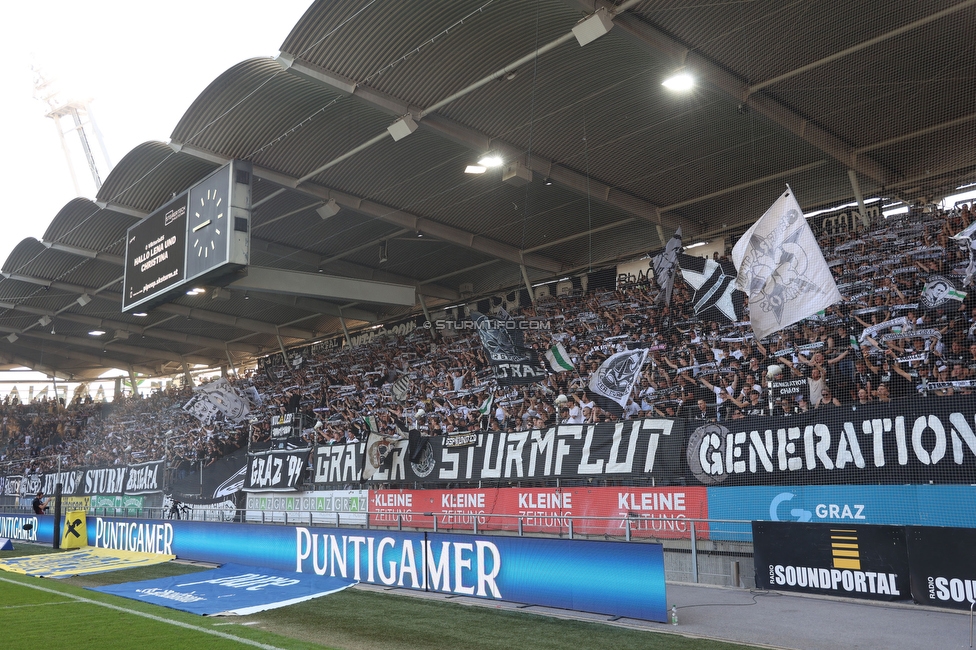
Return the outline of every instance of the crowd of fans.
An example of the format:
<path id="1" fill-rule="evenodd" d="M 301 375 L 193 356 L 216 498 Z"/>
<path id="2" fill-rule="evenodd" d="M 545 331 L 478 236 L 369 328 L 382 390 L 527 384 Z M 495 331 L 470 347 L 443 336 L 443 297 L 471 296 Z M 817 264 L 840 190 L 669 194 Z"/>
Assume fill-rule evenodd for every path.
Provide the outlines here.
<path id="1" fill-rule="evenodd" d="M 821 246 L 845 299 L 822 313 L 781 331 L 765 341 L 754 340 L 746 311 L 743 322 L 724 324 L 697 320 L 693 310 L 694 289 L 677 280 L 670 305 L 658 303 L 658 288 L 648 281 L 542 299 L 513 311 L 511 317 L 547 324 L 524 332 L 526 345 L 542 355 L 556 342 L 562 343 L 575 369 L 550 375 L 542 382 L 521 386 L 498 386 L 475 329 L 416 330 L 404 336 L 378 336 L 365 345 L 321 350 L 285 360 L 282 365 L 250 370 L 230 382 L 251 403 L 249 415 L 241 421 L 199 420 L 182 408 L 193 395 L 191 388 L 169 388 L 146 398 L 118 396 L 109 405 L 78 398 L 66 407 L 55 400 L 27 404 L 3 403 L 0 433 L 0 474 L 54 470 L 59 459 L 65 467 L 129 464 L 166 457 L 171 467 L 210 463 L 240 446 L 273 444 L 274 416 L 295 415 L 292 439 L 301 444 L 340 444 L 364 439 L 370 430 L 398 435 L 415 428 L 430 436 L 464 431 L 511 430 L 649 417 L 679 417 L 713 421 L 757 415 L 788 415 L 816 409 L 883 402 L 901 398 L 971 393 L 970 380 L 976 379 L 976 291 L 925 310 L 918 297 L 934 274 L 952 278 L 959 288 L 970 256 L 950 237 L 969 225 L 973 215 L 965 205 L 950 212 L 922 211 L 878 223 L 871 228 L 820 236 Z M 587 387 L 590 376 L 611 353 L 645 347 L 649 352 L 641 377 L 621 415 L 599 409 Z M 795 397 L 770 399 L 769 380 L 803 380 L 804 389 Z"/>

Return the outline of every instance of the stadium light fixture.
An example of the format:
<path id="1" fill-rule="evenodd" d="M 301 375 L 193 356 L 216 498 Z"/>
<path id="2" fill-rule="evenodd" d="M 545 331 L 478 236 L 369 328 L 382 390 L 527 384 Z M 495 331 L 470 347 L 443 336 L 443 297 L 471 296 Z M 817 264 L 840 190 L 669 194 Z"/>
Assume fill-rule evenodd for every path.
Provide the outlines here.
<path id="1" fill-rule="evenodd" d="M 137 317 L 146 317 L 149 315 L 145 312 L 136 312 L 132 314 L 132 316 Z"/>
<path id="2" fill-rule="evenodd" d="M 323 221 L 334 216 L 339 212 L 341 208 L 337 203 L 334 198 L 330 198 L 327 202 L 315 209 Z"/>
<path id="3" fill-rule="evenodd" d="M 91 336 L 95 336 L 95 337 L 104 335 L 106 332 L 103 330 L 92 330 L 87 333 Z"/>
<path id="4" fill-rule="evenodd" d="M 488 170 L 486 166 L 480 165 L 468 165 L 465 169 L 465 173 L 470 174 L 481 174 Z"/>
<path id="5" fill-rule="evenodd" d="M 418 125 L 411 115 L 405 115 L 388 127 L 388 131 L 396 142 L 414 132 L 418 127 Z"/>
<path id="6" fill-rule="evenodd" d="M 488 153 L 478 160 L 478 165 L 488 168 L 501 166 L 505 163 L 500 155 L 493 153 Z"/>
<path id="7" fill-rule="evenodd" d="M 6 337 L 9 342 L 11 343 L 15 343 L 19 338 L 17 334 L 15 333 L 11 333 Z"/>
<path id="8" fill-rule="evenodd" d="M 613 26 L 612 18 L 606 8 L 602 7 L 594 13 L 580 21 L 577 25 L 572 28 L 573 33 L 581 47 L 584 46 L 608 33 Z"/>
<path id="9" fill-rule="evenodd" d="M 75 300 L 79 305 L 83 307 L 90 303 L 92 299 L 90 295 L 86 293 L 84 293 Z"/>
<path id="10" fill-rule="evenodd" d="M 685 92 L 691 90 L 695 85 L 695 78 L 689 73 L 685 71 L 678 71 L 663 81 L 662 86 L 674 92 Z"/>

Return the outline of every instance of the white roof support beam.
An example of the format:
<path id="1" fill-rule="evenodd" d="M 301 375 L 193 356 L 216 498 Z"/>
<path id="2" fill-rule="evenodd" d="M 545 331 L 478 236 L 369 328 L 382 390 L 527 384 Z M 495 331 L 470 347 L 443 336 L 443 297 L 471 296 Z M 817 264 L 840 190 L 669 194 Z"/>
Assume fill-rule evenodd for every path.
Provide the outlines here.
<path id="1" fill-rule="evenodd" d="M 274 324 L 247 318 L 242 318 L 201 309 L 188 307 L 174 303 L 164 303 L 152 309 L 162 313 L 170 313 L 203 321 L 252 331 L 256 333 L 275 334 L 279 332 L 283 335 L 292 338 L 307 340 L 318 338 L 322 333 L 290 327 L 277 328 Z M 103 298 L 121 304 L 121 294 L 57 281 L 52 281 L 21 274 L 1 273 L 4 277 L 77 294 L 87 293 L 93 297 Z"/>
<path id="2" fill-rule="evenodd" d="M 643 47 L 669 55 L 724 92 L 840 162 L 845 166 L 883 185 L 890 185 L 899 180 L 900 176 L 869 157 L 859 156 L 852 146 L 781 103 L 761 93 L 750 93 L 750 87 L 746 82 L 695 51 L 690 50 L 683 44 L 631 13 L 622 13 L 613 18 L 618 32 L 627 36 Z M 591 12 L 601 7 L 613 10 L 613 4 L 604 0 L 565 0 L 572 6 Z"/>
<path id="3" fill-rule="evenodd" d="M 49 249 L 72 254 L 109 263 L 119 266 L 124 266 L 124 257 L 117 255 L 80 247 L 67 245 L 49 241 L 41 240 L 40 243 Z"/>
<path id="4" fill-rule="evenodd" d="M 300 60 L 295 60 L 293 54 L 281 53 L 278 61 L 292 73 L 336 90 L 350 93 L 356 98 L 392 115 L 412 114 L 422 127 L 474 151 L 482 152 L 490 148 L 511 159 L 523 159 L 526 153 L 516 146 L 463 125 L 428 109 L 412 106 L 393 96 L 368 87 L 356 86 L 355 82 L 336 73 Z M 567 167 L 555 164 L 549 159 L 533 154 L 526 162 L 527 167 L 534 172 L 547 176 L 554 182 L 581 194 L 591 196 L 602 202 L 645 220 L 662 224 L 660 211 L 654 204 Z M 669 219 L 676 226 L 680 225 L 689 232 L 696 232 L 702 224 L 675 216 Z"/>
<path id="5" fill-rule="evenodd" d="M 333 199 L 342 206 L 393 225 L 430 236 L 516 264 L 523 262 L 521 252 L 518 248 L 405 211 L 320 185 L 302 181 L 295 177 L 255 165 L 252 172 L 255 176 L 324 200 Z M 525 265 L 558 274 L 562 268 L 562 263 L 542 256 L 531 255 L 524 257 Z M 214 154 L 194 145 L 181 145 L 182 152 L 209 160 Z"/>
<path id="6" fill-rule="evenodd" d="M 0 309 L 7 309 L 23 313 L 78 323 L 94 328 L 123 331 L 132 334 L 147 335 L 158 339 L 215 349 L 222 349 L 228 344 L 222 340 L 166 330 L 159 327 L 145 327 L 124 322 L 107 319 L 102 319 L 64 311 L 60 312 L 54 312 L 12 303 L 0 302 Z M 236 351 L 259 354 L 265 350 L 260 346 L 243 343 L 232 343 L 230 348 Z"/>
<path id="7" fill-rule="evenodd" d="M 319 256 L 302 250 L 252 238 L 252 252 L 256 245 L 259 250 L 274 255 L 294 257 L 298 255 L 303 255 L 307 257 L 306 262 L 311 265 L 317 265 L 320 261 Z M 73 246 L 67 246 L 44 241 L 42 244 L 49 248 L 93 259 L 99 259 L 120 266 L 124 266 L 124 259 L 119 256 L 105 254 L 89 249 Z M 325 314 L 339 316 L 339 309 L 336 305 L 320 301 L 306 303 L 305 308 Z M 374 272 L 376 276 L 386 275 L 390 277 L 366 277 L 361 279 L 374 280 L 380 282 L 388 282 L 396 284 L 407 284 L 412 283 L 416 287 L 421 285 L 411 277 L 404 282 L 398 282 L 399 276 Z M 351 309 L 344 312 L 352 318 L 372 322 L 380 319 L 377 314 L 357 309 Z M 425 293 L 437 297 L 444 292 L 453 293 L 442 287 L 425 287 Z M 370 269 L 349 263 L 350 268 L 370 271 Z M 294 306 L 301 307 L 298 303 L 291 301 Z M 38 310 L 38 314 L 42 315 L 43 310 Z"/>
<path id="8" fill-rule="evenodd" d="M 67 373 L 62 370 L 56 370 L 52 367 L 37 363 L 21 356 L 0 352 L 0 363 L 9 364 L 14 364 L 28 368 L 66 381 L 74 381 L 77 376 L 72 373 Z"/>
<path id="9" fill-rule="evenodd" d="M 26 337 L 48 341 L 55 341 L 64 345 L 59 347 L 58 354 L 67 354 L 64 349 L 70 349 L 77 352 L 79 348 L 90 348 L 100 350 L 107 350 L 110 346 L 113 351 L 130 356 L 140 362 L 155 359 L 162 359 L 170 361 L 179 361 L 181 357 L 178 353 L 154 349 L 147 355 L 145 349 L 138 346 L 134 346 L 95 337 L 89 338 L 56 334 L 51 334 L 45 331 L 31 330 L 17 332 L 22 339 Z M 127 367 L 130 361 L 117 358 L 89 355 L 89 360 L 93 362 L 97 361 L 108 367 Z M 210 364 L 214 363 L 214 358 L 198 355 L 187 356 L 193 363 Z M 12 328 L 0 327 L 0 332 L 15 332 Z M 147 372 L 155 372 L 151 368 Z"/>
<path id="10" fill-rule="evenodd" d="M 251 244 L 252 255 L 257 250 L 272 256 L 286 257 L 297 260 L 308 265 L 329 270 L 351 278 L 406 285 L 412 285 L 421 294 L 432 297 L 455 300 L 459 297 L 457 291 L 438 285 L 432 285 L 410 277 L 384 271 L 342 260 L 341 254 L 323 260 L 319 255 L 308 251 L 277 243 L 252 237 Z M 376 315 L 365 318 L 365 312 L 356 315 L 344 306 L 343 315 L 359 320 L 380 320 Z M 339 316 L 338 308 L 334 305 L 328 305 L 331 309 L 322 313 Z"/>
<path id="11" fill-rule="evenodd" d="M 350 318 L 365 323 L 372 323 L 382 319 L 380 315 L 353 307 L 338 308 L 335 304 L 316 299 L 293 295 L 287 295 L 279 292 L 249 291 L 249 295 L 263 301 L 328 315 L 338 318 L 340 314 L 346 315 Z"/>
<path id="12" fill-rule="evenodd" d="M 361 302 L 410 306 L 414 306 L 416 292 L 413 286 L 352 279 L 316 273 L 306 273 L 262 267 L 249 266 L 247 275 L 231 283 L 229 287 L 240 290 L 272 292 L 326 299 L 356 300 Z"/>

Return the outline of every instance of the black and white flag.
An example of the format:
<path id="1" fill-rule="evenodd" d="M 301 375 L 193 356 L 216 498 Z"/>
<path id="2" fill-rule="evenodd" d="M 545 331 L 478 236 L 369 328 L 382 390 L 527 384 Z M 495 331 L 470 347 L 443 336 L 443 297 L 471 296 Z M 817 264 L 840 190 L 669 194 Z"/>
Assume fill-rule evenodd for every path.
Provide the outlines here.
<path id="1" fill-rule="evenodd" d="M 224 414 L 226 420 L 233 422 L 239 422 L 245 419 L 250 412 L 248 402 L 240 396 L 235 388 L 222 376 L 217 380 L 194 388 L 194 393 L 202 397 L 200 401 L 207 400 L 214 408 L 205 408 L 210 413 L 215 409 Z M 198 419 L 204 420 L 197 414 Z"/>
<path id="2" fill-rule="evenodd" d="M 404 402 L 406 399 L 412 383 L 408 375 L 402 375 L 391 385 L 391 391 L 395 400 L 399 402 Z"/>
<path id="3" fill-rule="evenodd" d="M 601 408 L 615 414 L 620 415 L 625 407 L 634 387 L 640 379 L 642 367 L 648 353 L 647 349 L 637 349 L 617 353 L 607 359 L 590 378 L 589 389 L 593 394 L 596 404 Z"/>
<path id="4" fill-rule="evenodd" d="M 749 298 L 750 318 L 755 335 L 760 339 L 827 308 L 843 299 L 813 233 L 794 196 L 789 188 L 734 245 L 732 255 L 738 274 L 736 284 Z"/>
<path id="5" fill-rule="evenodd" d="M 724 323 L 733 323 L 741 320 L 744 312 L 743 294 L 735 288 L 736 275 L 733 266 L 727 261 L 716 261 L 706 258 L 701 258 L 679 253 L 676 258 L 684 280 L 695 289 L 693 303 L 695 314 L 703 320 Z"/>
<path id="6" fill-rule="evenodd" d="M 671 301 L 675 276 L 677 271 L 677 257 L 682 249 L 682 241 L 681 228 L 679 227 L 666 245 L 663 251 L 652 257 L 652 264 L 655 280 L 660 290 L 657 301 L 669 305 Z"/>
<path id="7" fill-rule="evenodd" d="M 203 394 L 198 393 L 193 395 L 189 401 L 182 407 L 184 411 L 197 418 L 203 424 L 210 424 L 216 417 L 219 412 L 218 407 Z"/>
<path id="8" fill-rule="evenodd" d="M 952 237 L 952 239 L 956 240 L 961 249 L 968 254 L 968 262 L 963 283 L 963 287 L 972 287 L 976 278 L 976 220 L 973 223 Z"/>
<path id="9" fill-rule="evenodd" d="M 546 367 L 540 363 L 534 350 L 525 347 L 522 330 L 511 326 L 515 321 L 494 319 L 477 312 L 471 312 L 471 318 L 477 329 L 485 353 L 492 366 L 496 381 L 501 385 L 529 384 L 544 381 L 548 374 Z"/>
<path id="10" fill-rule="evenodd" d="M 942 275 L 933 274 L 929 276 L 919 296 L 919 305 L 926 310 L 932 310 L 949 307 L 951 301 L 958 301 L 953 307 L 958 308 L 958 303 L 965 300 L 967 293 L 957 290 L 952 280 Z"/>
<path id="11" fill-rule="evenodd" d="M 371 431 L 367 437 L 360 481 L 366 481 L 371 479 L 375 473 L 384 469 L 388 469 L 393 457 L 394 450 L 398 448 L 405 450 L 409 444 L 407 439 L 395 438 Z"/>

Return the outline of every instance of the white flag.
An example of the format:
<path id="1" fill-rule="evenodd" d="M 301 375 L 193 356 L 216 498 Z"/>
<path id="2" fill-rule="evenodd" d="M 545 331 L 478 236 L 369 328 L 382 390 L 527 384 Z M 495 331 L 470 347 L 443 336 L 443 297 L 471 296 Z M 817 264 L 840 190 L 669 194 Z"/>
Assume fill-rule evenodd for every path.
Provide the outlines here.
<path id="1" fill-rule="evenodd" d="M 677 255 L 682 251 L 682 239 L 681 228 L 679 227 L 662 252 L 652 258 L 652 263 L 655 279 L 660 289 L 656 302 L 662 302 L 666 305 L 670 305 L 671 301 L 675 276 L 677 268 Z"/>
<path id="2" fill-rule="evenodd" d="M 590 377 L 589 388 L 594 394 L 595 401 L 600 408 L 619 414 L 623 411 L 634 387 L 640 378 L 642 367 L 648 353 L 648 349 L 637 349 L 617 353 L 608 358 Z"/>
<path id="3" fill-rule="evenodd" d="M 241 398 L 237 391 L 224 377 L 217 380 L 194 388 L 194 392 L 200 394 L 205 399 L 209 400 L 217 410 L 223 413 L 227 420 L 233 422 L 241 422 L 250 412 L 247 400 Z"/>
<path id="4" fill-rule="evenodd" d="M 565 348 L 560 341 L 558 342 L 548 350 L 545 354 L 546 361 L 553 372 L 573 371 L 574 366 Z"/>
<path id="5" fill-rule="evenodd" d="M 738 271 L 737 285 L 749 298 L 750 318 L 756 338 L 762 338 L 814 314 L 842 300 L 842 296 L 827 265 L 814 235 L 790 189 L 789 188 L 739 240 L 733 248 L 732 259 Z"/>
<path id="6" fill-rule="evenodd" d="M 393 460 L 394 451 L 399 448 L 402 453 L 406 451 L 408 443 L 407 439 L 398 439 L 378 433 L 370 432 L 366 440 L 366 451 L 363 462 L 361 477 L 362 481 L 370 480 L 376 473 L 388 468 Z"/>

